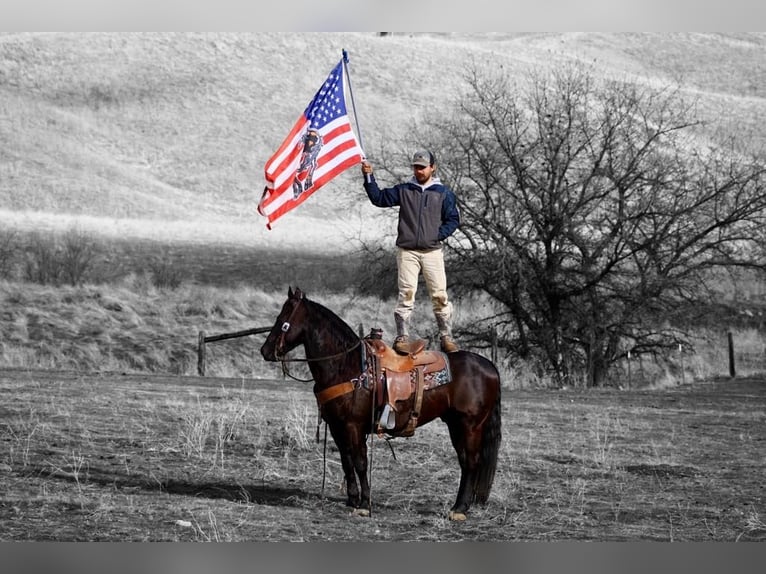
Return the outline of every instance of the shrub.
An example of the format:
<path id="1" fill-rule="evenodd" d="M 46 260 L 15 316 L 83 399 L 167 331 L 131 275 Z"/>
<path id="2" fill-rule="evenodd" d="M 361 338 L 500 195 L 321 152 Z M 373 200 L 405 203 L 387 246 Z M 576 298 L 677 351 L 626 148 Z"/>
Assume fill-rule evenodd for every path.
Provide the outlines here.
<path id="1" fill-rule="evenodd" d="M 18 232 L 5 229 L 7 230 L 0 230 L 0 278 L 9 280 L 14 278 L 14 271 L 16 262 L 15 253 L 17 252 L 19 243 Z"/>
<path id="2" fill-rule="evenodd" d="M 24 265 L 24 278 L 28 281 L 45 285 L 59 285 L 63 283 L 73 285 L 81 285 L 89 279 L 89 275 L 99 254 L 99 247 L 93 236 L 76 227 L 71 227 L 61 236 L 40 232 L 31 232 L 26 249 L 26 255 Z"/>
<path id="3" fill-rule="evenodd" d="M 161 254 L 151 259 L 149 263 L 149 269 L 151 273 L 152 282 L 155 287 L 161 289 L 169 289 L 174 290 L 180 287 L 184 280 L 184 273 L 174 262 L 169 249 L 164 249 Z"/>
<path id="4" fill-rule="evenodd" d="M 44 285 L 55 285 L 59 284 L 62 269 L 58 252 L 60 248 L 53 236 L 36 232 L 31 234 L 27 250 L 24 271 L 24 277 L 28 281 Z"/>

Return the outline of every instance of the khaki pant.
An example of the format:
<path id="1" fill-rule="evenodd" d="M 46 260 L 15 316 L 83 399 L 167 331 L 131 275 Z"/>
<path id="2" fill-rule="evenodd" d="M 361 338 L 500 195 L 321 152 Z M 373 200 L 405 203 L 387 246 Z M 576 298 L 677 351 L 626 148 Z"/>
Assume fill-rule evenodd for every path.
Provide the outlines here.
<path id="1" fill-rule="evenodd" d="M 408 324 L 413 311 L 418 284 L 418 276 L 422 273 L 432 304 L 433 313 L 436 318 L 440 336 L 451 335 L 452 304 L 448 299 L 446 288 L 447 282 L 442 249 L 436 249 L 428 251 L 411 250 L 398 248 L 397 257 L 398 279 L 398 301 L 394 312 L 398 335 L 408 334 Z"/>

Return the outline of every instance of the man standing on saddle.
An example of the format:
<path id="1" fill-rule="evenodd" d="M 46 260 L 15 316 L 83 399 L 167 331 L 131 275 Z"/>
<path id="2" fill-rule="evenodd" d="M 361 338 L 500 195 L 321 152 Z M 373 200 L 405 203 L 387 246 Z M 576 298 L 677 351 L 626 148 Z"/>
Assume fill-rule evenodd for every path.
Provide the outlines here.
<path id="1" fill-rule="evenodd" d="M 413 177 L 406 182 L 382 190 L 376 182 L 371 164 L 365 160 L 361 163 L 364 177 L 364 188 L 372 204 L 378 207 L 399 207 L 397 240 L 398 298 L 394 314 L 397 333 L 393 349 L 403 354 L 409 353 L 409 321 L 413 311 L 419 276 L 422 272 L 430 297 L 440 336 L 441 348 L 445 353 L 459 350 L 452 336 L 452 303 L 448 300 L 446 274 L 441 243 L 456 230 L 460 221 L 455 195 L 436 175 L 436 158 L 431 151 L 417 151 L 412 158 Z"/>

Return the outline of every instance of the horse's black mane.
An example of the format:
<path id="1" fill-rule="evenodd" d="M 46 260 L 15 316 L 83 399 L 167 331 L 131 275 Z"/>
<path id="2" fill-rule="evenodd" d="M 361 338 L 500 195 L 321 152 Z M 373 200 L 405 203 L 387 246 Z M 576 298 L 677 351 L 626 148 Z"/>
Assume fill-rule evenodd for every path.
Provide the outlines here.
<path id="1" fill-rule="evenodd" d="M 305 298 L 305 302 L 313 309 L 320 318 L 322 325 L 329 325 L 331 324 L 338 328 L 328 329 L 338 339 L 340 344 L 346 344 L 350 342 L 354 343 L 360 338 L 349 325 L 335 313 L 323 305 L 315 301 Z"/>

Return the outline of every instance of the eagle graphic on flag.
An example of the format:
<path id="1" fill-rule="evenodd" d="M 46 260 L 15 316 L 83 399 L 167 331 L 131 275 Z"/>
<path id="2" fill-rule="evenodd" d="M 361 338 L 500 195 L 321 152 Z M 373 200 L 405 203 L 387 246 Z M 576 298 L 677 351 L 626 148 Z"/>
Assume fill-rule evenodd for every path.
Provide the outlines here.
<path id="1" fill-rule="evenodd" d="M 344 62 L 342 58 L 332 71 L 277 150 L 265 165 L 266 185 L 257 209 L 259 213 L 268 219 L 267 227 L 271 230 L 271 223 L 303 202 L 325 184 L 347 169 L 360 163 L 364 155 L 360 145 L 352 130 L 346 109 L 344 83 Z"/>

